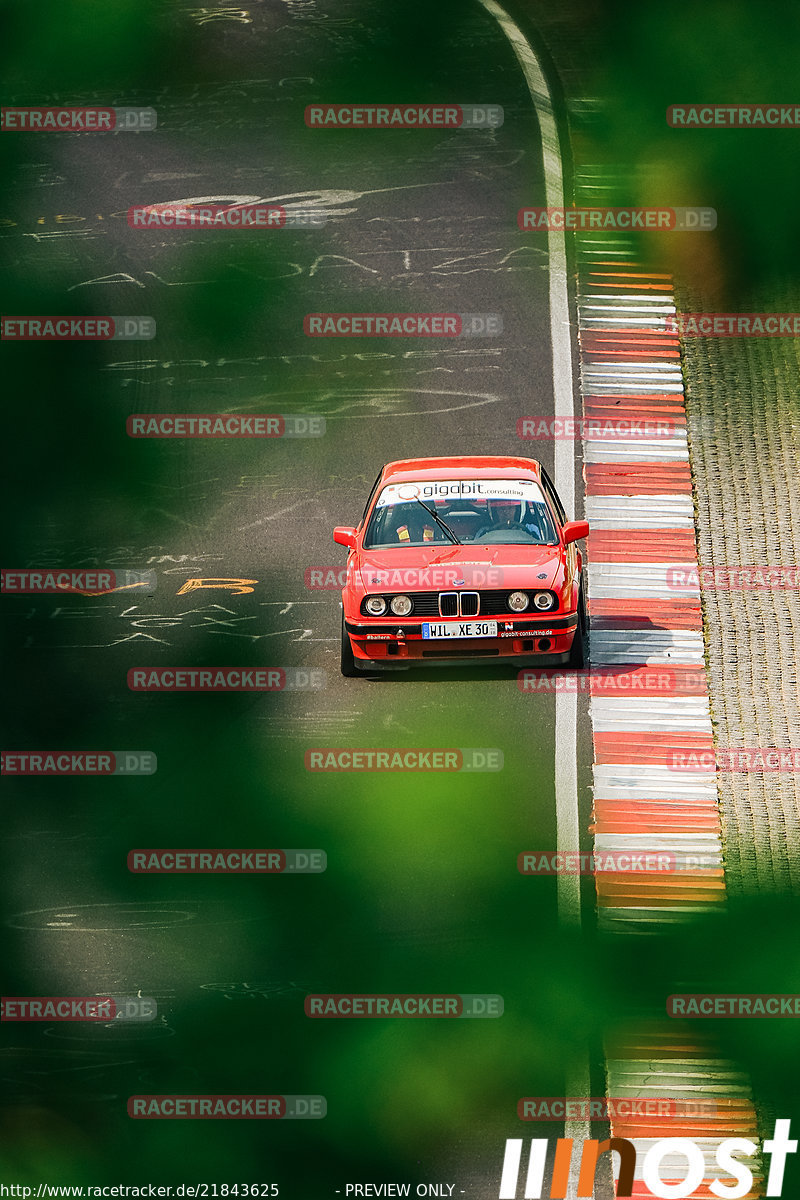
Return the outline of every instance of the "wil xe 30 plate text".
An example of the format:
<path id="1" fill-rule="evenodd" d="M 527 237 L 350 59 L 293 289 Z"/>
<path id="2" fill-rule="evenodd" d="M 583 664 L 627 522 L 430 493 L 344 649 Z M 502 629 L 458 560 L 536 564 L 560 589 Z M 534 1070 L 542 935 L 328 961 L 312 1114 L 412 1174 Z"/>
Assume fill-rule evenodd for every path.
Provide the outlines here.
<path id="1" fill-rule="evenodd" d="M 487 637 L 497 637 L 497 621 L 449 621 L 447 622 L 425 622 L 422 626 L 422 634 L 424 639 Z"/>

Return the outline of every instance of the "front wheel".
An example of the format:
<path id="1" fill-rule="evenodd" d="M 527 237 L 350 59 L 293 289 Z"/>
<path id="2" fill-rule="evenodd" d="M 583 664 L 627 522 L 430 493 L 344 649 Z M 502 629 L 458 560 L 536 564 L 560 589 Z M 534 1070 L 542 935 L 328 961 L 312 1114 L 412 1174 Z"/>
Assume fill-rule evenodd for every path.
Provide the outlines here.
<path id="1" fill-rule="evenodd" d="M 588 650 L 588 622 L 583 589 L 581 585 L 577 609 L 578 623 L 569 654 L 569 667 L 576 670 L 582 669 L 587 665 L 589 657 Z"/>
<path id="2" fill-rule="evenodd" d="M 356 666 L 351 643 L 345 627 L 344 613 L 342 615 L 341 638 L 341 651 L 340 662 L 341 674 L 345 677 L 349 678 L 356 677 L 360 674 Z"/>

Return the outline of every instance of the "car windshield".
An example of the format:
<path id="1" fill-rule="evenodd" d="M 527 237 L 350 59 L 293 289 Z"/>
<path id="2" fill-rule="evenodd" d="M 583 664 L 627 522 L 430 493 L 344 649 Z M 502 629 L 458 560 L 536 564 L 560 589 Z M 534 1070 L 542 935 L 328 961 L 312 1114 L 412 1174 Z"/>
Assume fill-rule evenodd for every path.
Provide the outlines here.
<path id="1" fill-rule="evenodd" d="M 453 544 L 445 529 L 426 511 L 426 507 L 435 513 L 460 542 L 476 545 L 557 544 L 558 538 L 547 504 L 537 482 L 530 480 L 453 480 L 408 482 L 389 484 L 380 491 L 362 541 L 365 549 Z"/>

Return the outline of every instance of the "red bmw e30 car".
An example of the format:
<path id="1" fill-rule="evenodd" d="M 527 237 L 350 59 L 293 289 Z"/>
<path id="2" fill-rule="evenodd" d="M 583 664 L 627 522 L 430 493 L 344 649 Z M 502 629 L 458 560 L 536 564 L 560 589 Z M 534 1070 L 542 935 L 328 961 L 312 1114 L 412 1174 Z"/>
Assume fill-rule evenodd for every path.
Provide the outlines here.
<path id="1" fill-rule="evenodd" d="M 346 580 L 342 595 L 341 669 L 344 676 L 422 665 L 469 663 L 484 660 L 526 665 L 583 667 L 587 658 L 588 624 L 582 576 L 582 557 L 575 543 L 590 532 L 587 521 L 569 521 L 549 476 L 537 461 L 520 457 L 472 456 L 410 459 L 385 464 L 372 488 L 359 527 L 335 527 L 333 540 L 349 549 Z"/>

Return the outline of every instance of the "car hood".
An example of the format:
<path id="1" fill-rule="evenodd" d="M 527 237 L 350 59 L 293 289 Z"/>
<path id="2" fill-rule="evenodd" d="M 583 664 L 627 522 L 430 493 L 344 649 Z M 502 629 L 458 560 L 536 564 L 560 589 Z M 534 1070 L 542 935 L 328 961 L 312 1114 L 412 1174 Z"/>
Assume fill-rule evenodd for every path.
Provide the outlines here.
<path id="1" fill-rule="evenodd" d="M 518 545 L 457 546 L 415 547 L 357 551 L 356 567 L 366 592 L 380 589 L 400 591 L 445 590 L 452 586 L 480 588 L 551 588 L 564 558 L 561 546 Z"/>

